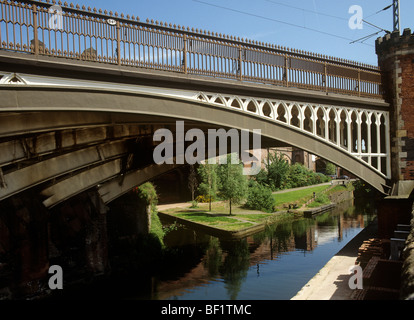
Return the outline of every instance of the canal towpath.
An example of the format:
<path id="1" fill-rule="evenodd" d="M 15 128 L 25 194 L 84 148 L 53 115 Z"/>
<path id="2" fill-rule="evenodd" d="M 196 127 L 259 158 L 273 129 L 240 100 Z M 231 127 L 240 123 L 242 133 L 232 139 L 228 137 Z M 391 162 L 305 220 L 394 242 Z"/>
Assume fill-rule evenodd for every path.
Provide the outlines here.
<path id="1" fill-rule="evenodd" d="M 352 274 L 350 270 L 355 264 L 358 254 L 358 250 L 363 243 L 365 241 L 376 236 L 377 232 L 377 223 L 376 219 L 359 233 L 334 256 L 330 259 L 320 271 L 290 300 L 352 300 L 352 295 L 353 291 L 349 286 L 349 280 Z"/>

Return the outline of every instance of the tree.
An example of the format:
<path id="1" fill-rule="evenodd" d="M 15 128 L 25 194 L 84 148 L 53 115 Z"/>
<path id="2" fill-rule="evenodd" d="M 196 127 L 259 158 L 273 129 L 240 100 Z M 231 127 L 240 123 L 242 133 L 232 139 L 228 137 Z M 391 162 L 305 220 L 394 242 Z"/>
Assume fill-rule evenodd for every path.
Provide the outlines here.
<path id="1" fill-rule="evenodd" d="M 265 163 L 266 168 L 268 176 L 268 184 L 273 191 L 280 189 L 287 176 L 289 172 L 289 162 L 285 159 L 285 155 L 281 153 L 278 156 L 277 151 L 273 153 L 269 153 L 268 156 L 267 163 Z"/>
<path id="2" fill-rule="evenodd" d="M 325 174 L 328 175 L 336 175 L 336 166 L 330 162 L 327 161 L 326 163 Z"/>
<path id="3" fill-rule="evenodd" d="M 201 164 L 198 168 L 198 172 L 200 179 L 200 183 L 198 187 L 198 191 L 205 196 L 209 197 L 209 211 L 211 211 L 211 200 L 217 195 L 218 188 L 217 165 L 209 163 L 209 160 L 206 160 L 205 164 Z"/>
<path id="4" fill-rule="evenodd" d="M 190 172 L 188 178 L 188 186 L 191 192 L 192 196 L 192 201 L 194 201 L 195 197 L 195 191 L 197 190 L 198 182 L 196 173 L 194 167 L 194 165 L 191 165 L 190 168 Z"/>
<path id="5" fill-rule="evenodd" d="M 243 173 L 243 164 L 238 160 L 233 159 L 233 164 L 232 161 L 232 155 L 227 155 L 227 164 L 221 164 L 218 171 L 219 173 L 219 179 L 221 184 L 220 189 L 220 194 L 222 198 L 229 201 L 230 208 L 229 215 L 232 215 L 232 203 L 236 204 L 241 202 L 242 200 L 246 198 L 248 189 L 248 182 L 246 177 Z"/>

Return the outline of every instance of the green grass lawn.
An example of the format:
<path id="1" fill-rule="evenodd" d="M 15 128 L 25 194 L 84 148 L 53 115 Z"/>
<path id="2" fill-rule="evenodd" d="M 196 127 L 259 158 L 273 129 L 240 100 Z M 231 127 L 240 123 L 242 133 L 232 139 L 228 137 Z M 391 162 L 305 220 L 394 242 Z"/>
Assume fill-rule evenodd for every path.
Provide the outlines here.
<path id="1" fill-rule="evenodd" d="M 306 189 L 291 191 L 285 193 L 273 194 L 273 196 L 275 200 L 275 205 L 276 207 L 280 207 L 286 204 L 293 203 L 298 203 L 299 205 L 303 204 L 307 201 L 313 196 L 313 192 L 318 193 L 323 191 L 329 188 L 331 186 L 327 185 L 323 185 L 325 186 L 321 186 L 311 187 Z"/>
<path id="2" fill-rule="evenodd" d="M 229 209 L 227 203 L 220 202 L 216 202 L 212 204 L 212 212 L 208 211 L 209 205 L 205 203 L 199 204 L 199 208 L 193 209 L 188 209 L 178 208 L 166 210 L 165 213 L 194 222 L 230 231 L 240 230 L 249 227 L 265 222 L 265 221 L 276 214 L 264 213 L 260 211 L 248 210 L 239 205 L 232 205 L 232 216 L 229 216 Z"/>
<path id="3" fill-rule="evenodd" d="M 281 213 L 265 213 L 261 211 L 253 210 L 249 210 L 240 205 L 232 205 L 232 216 L 229 216 L 229 206 L 227 202 L 214 202 L 210 213 L 208 203 L 200 203 L 198 208 L 189 209 L 191 208 L 174 208 L 162 212 L 194 222 L 230 231 L 234 231 L 242 229 L 271 221 L 276 222 L 278 218 L 282 216 Z M 273 195 L 275 199 L 276 207 L 280 210 L 285 204 L 296 203 L 299 205 L 303 204 L 313 196 L 313 192 L 318 193 L 330 187 L 329 185 L 306 188 L 302 190 L 288 191 L 287 192 Z"/>
<path id="4" fill-rule="evenodd" d="M 177 213 L 176 216 L 184 219 L 203 224 L 209 226 L 219 228 L 225 230 L 239 230 L 255 225 L 256 223 L 245 221 L 238 216 L 234 215 L 230 216 L 224 216 L 224 214 L 213 213 L 202 211 L 197 211 L 193 212 L 185 212 Z"/>

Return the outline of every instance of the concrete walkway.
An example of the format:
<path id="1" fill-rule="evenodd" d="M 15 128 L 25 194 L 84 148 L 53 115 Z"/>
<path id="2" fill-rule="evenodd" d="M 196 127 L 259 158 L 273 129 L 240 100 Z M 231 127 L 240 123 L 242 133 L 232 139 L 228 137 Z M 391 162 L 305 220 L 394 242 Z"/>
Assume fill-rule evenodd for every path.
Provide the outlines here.
<path id="1" fill-rule="evenodd" d="M 348 282 L 351 275 L 349 269 L 354 266 L 357 258 L 359 248 L 365 240 L 367 240 L 376 236 L 377 228 L 376 221 L 365 228 L 342 249 L 304 286 L 291 300 L 350 300 L 353 292 L 349 287 Z"/>

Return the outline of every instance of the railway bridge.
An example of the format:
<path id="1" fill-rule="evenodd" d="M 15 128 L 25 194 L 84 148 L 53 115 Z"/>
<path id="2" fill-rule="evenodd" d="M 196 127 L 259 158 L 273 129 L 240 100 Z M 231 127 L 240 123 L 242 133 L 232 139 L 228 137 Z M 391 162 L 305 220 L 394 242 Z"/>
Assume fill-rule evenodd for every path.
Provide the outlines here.
<path id="1" fill-rule="evenodd" d="M 406 145 L 396 145 L 411 133 L 393 121 L 401 116 L 401 108 L 397 111 L 392 70 L 385 74 L 383 68 L 322 55 L 151 20 L 142 21 L 137 17 L 52 1 L 18 1 L 0 0 L 0 205 L 3 213 L 9 210 L 16 211 L 19 221 L 11 223 L 20 226 L 40 218 L 33 210 L 47 213 L 51 210 L 64 211 L 72 200 L 81 198 L 85 195 L 100 214 L 105 214 L 105 206 L 142 184 L 184 165 L 180 163 L 154 164 L 153 152 L 159 142 L 153 140 L 158 129 L 170 129 L 177 137 L 180 133 L 175 131 L 177 121 L 184 122 L 185 131 L 196 128 L 206 133 L 212 129 L 260 131 L 261 148 L 295 146 L 327 160 L 347 170 L 385 195 L 397 194 L 401 181 L 410 180 L 407 175 L 411 164 L 400 165 L 407 156 Z M 378 40 L 377 48 L 384 64 L 389 66 L 391 42 L 407 41 L 413 37 L 405 31 L 403 36 L 398 35 Z M 10 235 L 17 231 L 0 218 L 1 243 L 0 254 L 8 251 Z M 93 270 L 104 270 L 104 247 L 88 251 L 96 261 L 90 263 Z M 42 243 L 44 237 L 31 243 L 31 234 L 20 247 L 28 250 Z M 45 272 L 46 258 L 35 266 L 23 263 L 23 268 L 35 268 L 38 273 Z M 102 219 L 98 217 L 96 231 L 103 227 Z"/>

